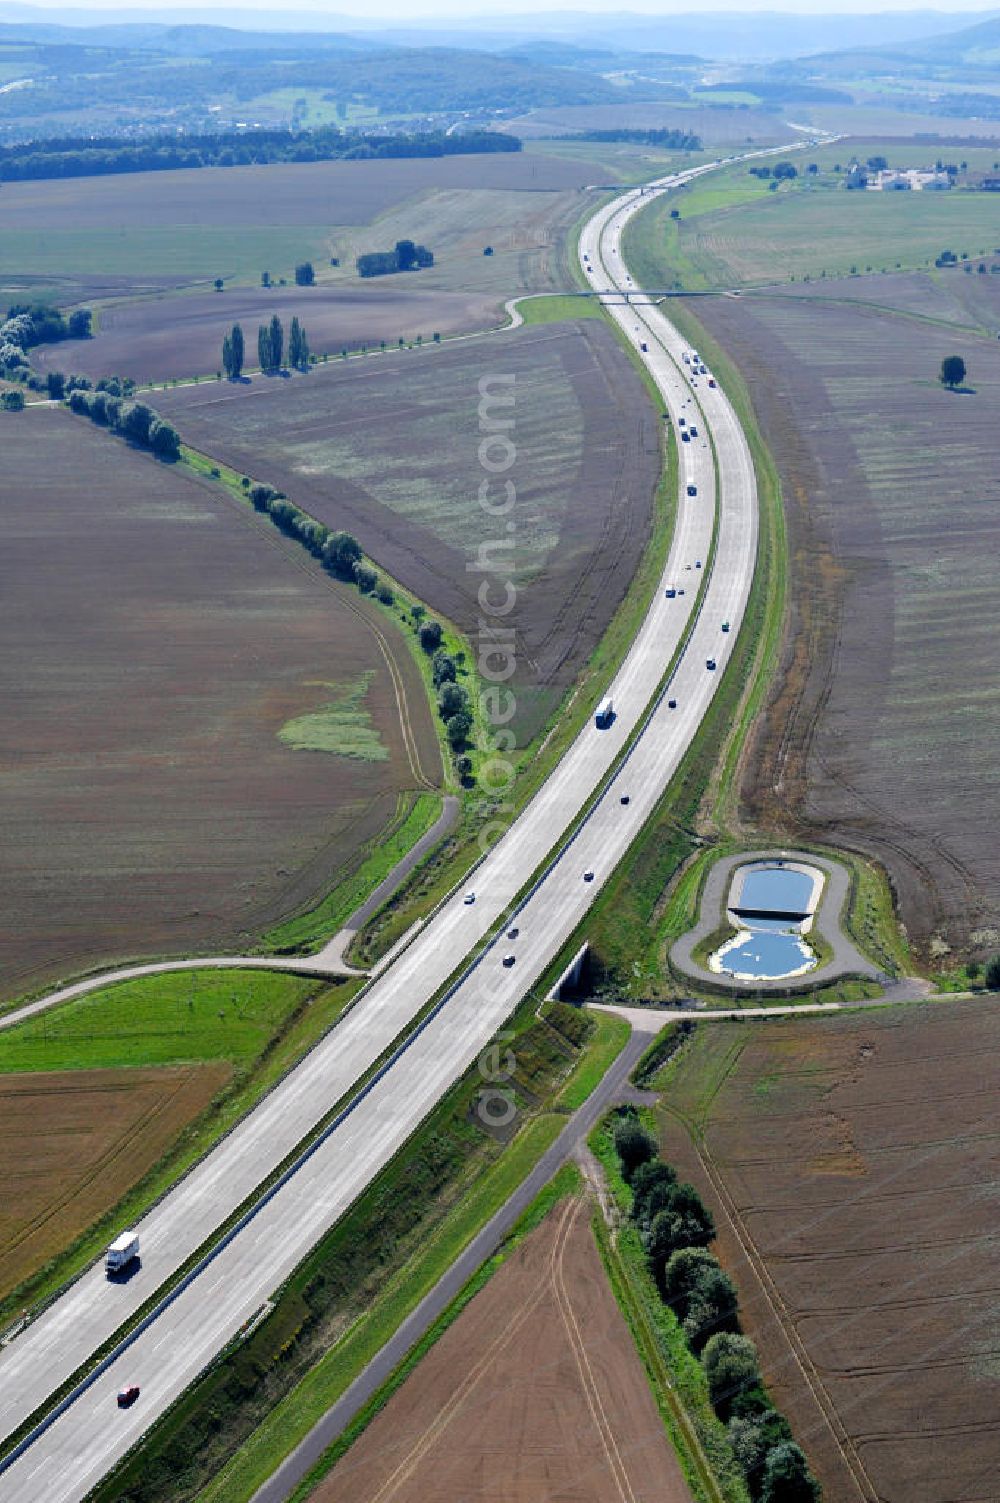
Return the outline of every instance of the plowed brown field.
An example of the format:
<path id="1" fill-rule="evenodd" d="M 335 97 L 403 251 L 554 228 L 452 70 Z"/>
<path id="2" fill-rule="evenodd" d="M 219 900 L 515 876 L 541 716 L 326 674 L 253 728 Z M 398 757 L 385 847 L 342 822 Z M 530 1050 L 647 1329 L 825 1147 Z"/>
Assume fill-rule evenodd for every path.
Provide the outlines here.
<path id="1" fill-rule="evenodd" d="M 823 1482 L 825 1503 L 981 1503 L 996 1498 L 1000 1466 L 1000 1244 L 996 1236 L 1000 1156 L 1000 1002 L 987 998 L 829 1019 L 700 1030 L 664 1101 L 666 1153 L 707 1194 L 720 1226 L 720 1255 L 738 1280 L 743 1323 L 762 1348 L 769 1385 Z"/>
<path id="2" fill-rule="evenodd" d="M 0 1142 L 18 1147 L 0 1157 L 0 1299 L 106 1213 L 148 1171 L 230 1078 L 231 1065 L 222 1063 L 137 1069 L 80 1071 L 0 1076 Z"/>
<path id="3" fill-rule="evenodd" d="M 350 587 L 336 585 L 270 525 L 217 489 L 144 456 L 68 412 L 38 407 L 7 420 L 3 435 L 3 549 L 0 555 L 0 773 L 0 815 L 4 854 L 0 867 L 0 994 L 5 997 L 114 959 L 244 946 L 250 935 L 320 895 L 394 815 L 398 793 L 441 774 L 436 739 L 419 672 L 402 640 Z M 360 704 L 388 757 L 372 761 L 291 747 L 278 738 L 284 724 L 336 700 L 339 685 L 367 686 Z"/>
<path id="4" fill-rule="evenodd" d="M 927 958 L 940 942 L 984 954 L 1000 941 L 1000 847 L 990 812 L 996 803 L 996 730 L 1000 715 L 1000 675 L 993 633 L 1000 608 L 1000 449 L 993 439 L 1000 421 L 1000 348 L 993 334 L 1000 311 L 996 277 L 954 273 L 933 282 L 927 276 L 860 278 L 787 294 L 701 300 L 697 313 L 745 374 L 764 434 L 781 472 L 791 541 L 793 605 L 785 659 L 746 791 L 756 818 L 786 838 L 825 839 L 875 855 L 888 869 L 908 934 Z M 950 394 L 937 383 L 941 360 L 952 353 L 965 357 L 974 391 Z"/>
<path id="5" fill-rule="evenodd" d="M 524 328 L 495 338 L 323 366 L 306 376 L 239 386 L 204 384 L 157 394 L 157 403 L 192 445 L 276 486 L 330 528 L 345 528 L 357 536 L 366 552 L 424 600 L 478 639 L 487 580 L 489 601 L 507 606 L 501 625 L 515 633 L 517 710 L 515 726 L 522 744 L 534 735 L 594 650 L 633 577 L 648 535 L 660 458 L 656 416 L 637 375 L 605 325 L 591 321 Z M 485 377 L 493 395 L 512 394 L 511 407 L 492 407 L 492 416 L 510 420 L 515 457 L 505 474 L 490 473 L 480 462 L 480 381 Z M 492 516 L 478 498 L 484 481 L 491 505 L 506 503 L 505 483 L 513 483 L 515 498 L 508 511 Z M 505 593 L 508 579 L 517 591 L 513 600 Z"/>
<path id="6" fill-rule="evenodd" d="M 667 1438 L 631 1337 L 610 1290 L 589 1226 L 586 1202 L 562 1202 L 514 1254 L 439 1341 L 311 1497 L 314 1503 L 521 1503 L 688 1503 L 691 1497 Z"/>
<path id="7" fill-rule="evenodd" d="M 406 280 L 383 278 L 380 285 L 269 289 L 233 288 L 220 295 L 214 292 L 120 301 L 102 309 L 100 327 L 93 339 L 42 347 L 33 358 L 40 371 L 73 369 L 96 379 L 114 373 L 143 383 L 215 373 L 219 368 L 222 339 L 234 323 L 241 323 L 247 342 L 248 365 L 256 366 L 256 328 L 277 313 L 287 329 L 295 315 L 301 319 L 313 353 L 339 355 L 343 348 L 376 347 L 382 339 L 395 347 L 400 336 L 412 341 L 418 334 L 430 342 L 434 331 L 447 335 L 500 322 L 499 299 L 488 294 L 467 294 L 422 290 Z"/>

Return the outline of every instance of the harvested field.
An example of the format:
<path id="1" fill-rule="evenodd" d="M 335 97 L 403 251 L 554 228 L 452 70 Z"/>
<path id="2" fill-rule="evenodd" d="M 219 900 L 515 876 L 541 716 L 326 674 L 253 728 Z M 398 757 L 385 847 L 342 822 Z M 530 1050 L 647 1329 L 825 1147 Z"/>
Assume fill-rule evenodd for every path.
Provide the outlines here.
<path id="1" fill-rule="evenodd" d="M 431 606 L 477 637 L 482 609 L 477 598 L 484 579 L 491 581 L 491 600 L 503 603 L 507 579 L 516 587 L 516 601 L 503 623 L 515 631 L 518 740 L 531 739 L 590 656 L 633 577 L 648 534 L 659 461 L 657 421 L 639 378 L 604 323 L 584 321 L 528 328 L 455 346 L 373 356 L 365 361 L 339 362 L 290 380 L 258 379 L 238 387 L 200 384 L 157 395 L 157 403 L 195 447 L 274 485 L 326 525 L 354 532 L 368 554 Z M 479 383 L 490 378 L 495 399 L 513 390 L 513 406 L 492 408 L 494 417 L 512 418 L 517 460 L 501 479 L 480 465 Z M 481 481 L 493 479 L 488 500 L 504 503 L 503 480 L 515 483 L 516 500 L 509 517 L 491 516 L 478 500 Z M 485 548 L 489 569 L 478 570 L 480 548 Z"/>
<path id="2" fill-rule="evenodd" d="M 412 341 L 418 334 L 429 342 L 435 330 L 445 335 L 499 323 L 503 308 L 491 295 L 457 294 L 414 287 L 407 277 L 394 285 L 262 289 L 234 288 L 221 295 L 214 292 L 121 301 L 102 309 L 99 329 L 93 339 L 39 347 L 32 360 L 40 371 L 73 369 L 94 379 L 113 374 L 130 377 L 141 384 L 214 373 L 220 368 L 222 340 L 234 323 L 241 323 L 247 340 L 248 366 L 256 366 L 256 327 L 277 312 L 286 329 L 297 315 L 306 331 L 312 353 L 339 355 L 343 348 L 376 347 L 381 339 L 394 346 L 400 336 Z"/>
<path id="3" fill-rule="evenodd" d="M 320 268 L 336 252 L 337 228 L 368 225 L 407 200 L 415 209 L 410 233 L 432 245 L 433 217 L 421 219 L 422 197 L 473 190 L 478 201 L 487 189 L 500 201 L 511 195 L 522 213 L 537 215 L 546 204 L 575 200 L 579 189 L 595 179 L 592 164 L 518 153 L 441 158 L 318 163 L 206 169 L 4 184 L 4 233 L 0 256 L 0 283 L 25 274 L 48 279 L 79 275 L 139 277 L 164 276 L 258 280 L 264 269 L 290 278 L 295 262 L 312 258 Z"/>
<path id="4" fill-rule="evenodd" d="M 103 1215 L 156 1164 L 185 1129 L 227 1083 L 232 1067 L 220 1060 L 211 1064 L 0 1076 L 0 1142 L 19 1145 L 17 1152 L 0 1156 L 0 1300 Z"/>
<path id="5" fill-rule="evenodd" d="M 996 724 L 1000 715 L 1000 675 L 993 641 L 1000 591 L 994 560 L 1000 541 L 1000 457 L 992 436 L 1000 419 L 1000 346 L 971 327 L 993 296 L 994 278 L 955 274 L 942 279 L 858 278 L 839 284 L 844 299 L 831 302 L 829 284 L 819 293 L 699 301 L 698 318 L 740 366 L 782 479 L 791 541 L 793 600 L 785 658 L 744 791 L 755 818 L 782 837 L 826 840 L 875 855 L 887 868 L 909 936 L 926 959 L 946 952 L 995 950 L 1000 931 L 1000 851 L 989 814 L 997 798 Z M 937 382 L 941 359 L 955 352 L 965 357 L 975 392 L 949 394 Z M 975 312 L 962 306 L 969 294 L 980 304 Z"/>
<path id="6" fill-rule="evenodd" d="M 230 225 L 251 228 L 256 225 L 367 224 L 402 200 L 435 189 L 482 189 L 555 192 L 585 186 L 588 179 L 585 165 L 532 154 L 506 153 L 462 156 L 309 163 L 184 170 L 77 179 L 43 180 L 4 184 L 4 230 L 31 229 L 49 232 L 141 225 L 168 228 L 177 224 Z"/>
<path id="7" fill-rule="evenodd" d="M 671 1082 L 663 1113 L 666 1155 L 707 1195 L 721 1230 L 719 1254 L 739 1283 L 742 1323 L 761 1348 L 767 1382 L 823 1483 L 825 1503 L 981 1503 L 996 1496 L 1000 1446 L 996 1417 L 1000 1394 L 1000 1249 L 996 1237 L 996 1197 L 1000 1168 L 1000 1076 L 992 1064 L 1000 1045 L 1000 1006 L 994 997 L 900 1008 L 850 1017 L 701 1029 Z"/>
<path id="8" fill-rule="evenodd" d="M 394 815 L 399 793 L 440 776 L 438 745 L 418 668 L 396 632 L 349 587 L 336 585 L 270 526 L 221 490 L 145 457 L 66 411 L 35 407 L 4 424 L 4 547 L 0 570 L 0 692 L 6 711 L 0 736 L 0 814 L 5 850 L 0 889 L 5 921 L 0 939 L 0 994 L 6 998 L 110 960 L 242 947 L 262 929 L 315 899 L 337 879 Z M 349 699 L 389 756 L 385 761 L 292 748 L 278 737 L 288 722 Z"/>
<path id="9" fill-rule="evenodd" d="M 620 1499 L 635 1503 L 690 1503 L 690 1494 L 666 1435 L 631 1336 L 612 1295 L 588 1224 L 588 1204 L 573 1200 L 558 1205 L 476 1297 L 311 1496 L 313 1503 L 455 1503 L 556 1503 L 607 1503 Z"/>

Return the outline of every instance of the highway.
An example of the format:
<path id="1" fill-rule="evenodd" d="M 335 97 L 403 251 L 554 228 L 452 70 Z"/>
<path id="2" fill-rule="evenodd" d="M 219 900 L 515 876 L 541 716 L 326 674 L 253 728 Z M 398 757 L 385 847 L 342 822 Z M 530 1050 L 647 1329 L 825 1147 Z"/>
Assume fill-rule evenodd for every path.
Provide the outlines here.
<path id="1" fill-rule="evenodd" d="M 348 1114 L 210 1262 L 1 1475 L 0 1501 L 68 1503 L 81 1499 L 236 1333 L 405 1142 L 452 1082 L 472 1063 L 567 940 L 653 810 L 699 726 L 736 640 L 752 581 L 757 541 L 757 500 L 752 462 L 742 430 L 724 394 L 700 378 L 695 390 L 682 357 L 684 345 L 659 308 L 616 303 L 608 309 L 646 362 L 676 429 L 682 416 L 700 430 L 696 441 L 679 445 L 681 480 L 675 531 L 663 577 L 642 627 L 611 687 L 617 717 L 606 731 L 587 725 L 542 788 L 471 877 L 472 905 L 461 890 L 442 906 L 406 950 L 367 987 L 353 1010 L 248 1117 L 141 1222 L 142 1268 L 127 1284 L 110 1285 L 96 1265 L 0 1353 L 0 1434 L 9 1435 L 158 1289 L 284 1159 L 416 1019 L 558 844 L 618 758 L 658 690 L 665 669 L 690 630 L 672 678 L 627 759 L 576 834 L 504 929 L 516 925 L 517 937 L 492 944 Z M 585 226 L 580 249 L 607 289 L 629 287 L 619 241 L 628 218 L 651 199 L 648 187 L 607 205 Z M 141 1397 L 129 1410 L 117 1411 L 114 1395 L 128 1381 L 141 1384 Z M 716 512 L 716 474 L 720 486 L 714 561 L 709 569 Z M 708 167 L 660 183 L 661 192 Z M 698 588 L 704 582 L 704 604 L 695 611 Z"/>

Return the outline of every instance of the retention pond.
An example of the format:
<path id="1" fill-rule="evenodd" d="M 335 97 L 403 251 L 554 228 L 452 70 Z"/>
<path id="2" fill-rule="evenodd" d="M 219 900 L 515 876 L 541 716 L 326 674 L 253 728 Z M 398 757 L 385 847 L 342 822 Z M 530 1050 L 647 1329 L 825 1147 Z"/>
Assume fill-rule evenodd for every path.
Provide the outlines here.
<path id="1" fill-rule="evenodd" d="M 775 980 L 806 973 L 817 964 L 818 956 L 806 941 L 825 878 L 817 867 L 775 859 L 738 866 L 733 874 L 726 914 L 737 933 L 712 954 L 708 963 L 711 971 L 743 980 Z"/>

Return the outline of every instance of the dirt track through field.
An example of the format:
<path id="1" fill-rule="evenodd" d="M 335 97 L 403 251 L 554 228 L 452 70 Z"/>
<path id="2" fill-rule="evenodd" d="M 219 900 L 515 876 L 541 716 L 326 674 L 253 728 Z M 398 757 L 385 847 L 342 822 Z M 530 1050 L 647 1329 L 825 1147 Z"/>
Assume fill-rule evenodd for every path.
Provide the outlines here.
<path id="1" fill-rule="evenodd" d="M 690 1496 L 656 1409 L 630 1335 L 611 1294 L 589 1226 L 590 1202 L 575 1198 L 559 1205 L 487 1285 L 313 1494 L 314 1503 L 454 1503 L 571 1503 L 690 1503 Z"/>

